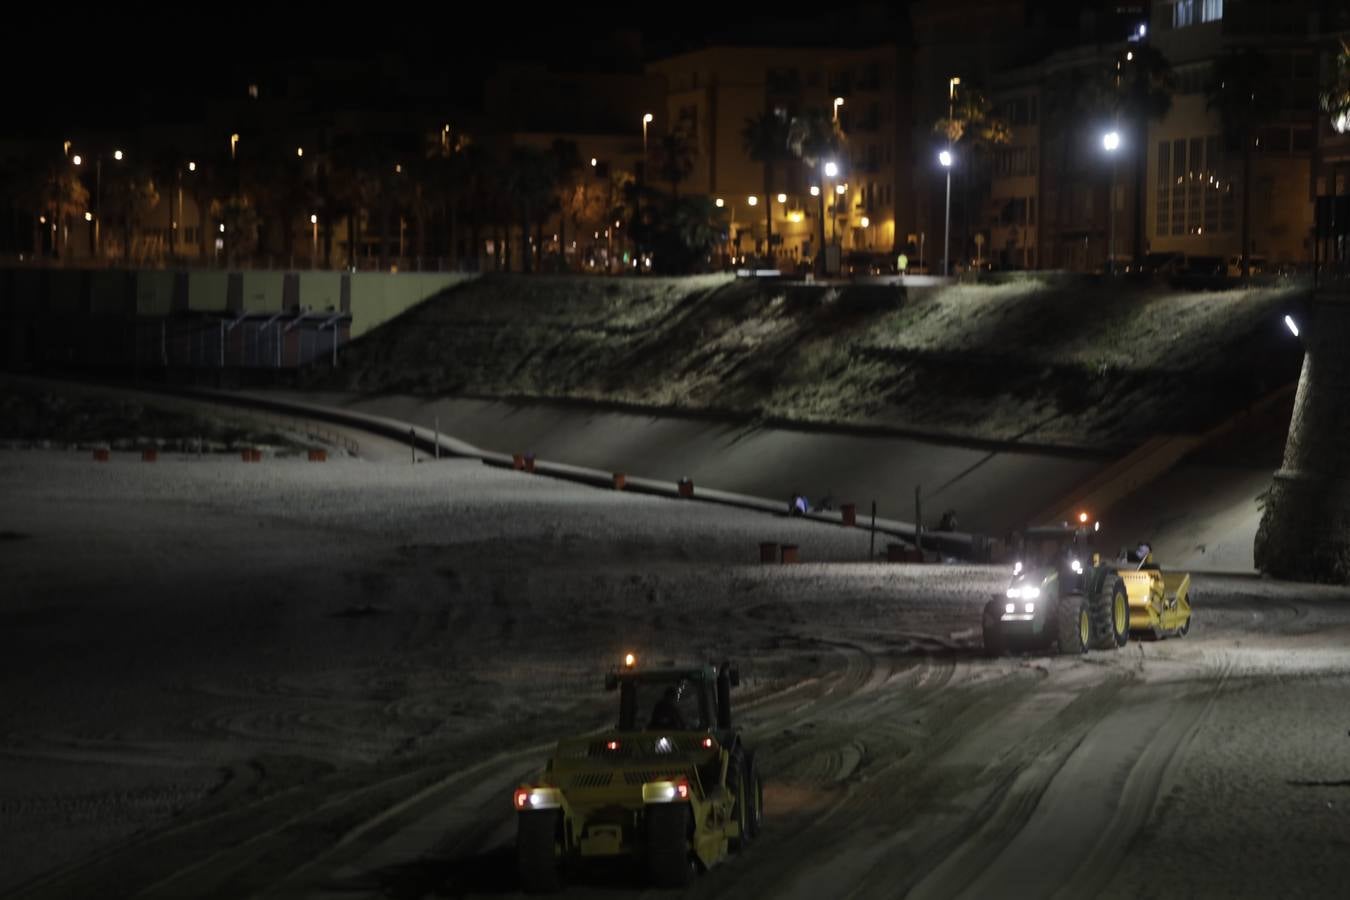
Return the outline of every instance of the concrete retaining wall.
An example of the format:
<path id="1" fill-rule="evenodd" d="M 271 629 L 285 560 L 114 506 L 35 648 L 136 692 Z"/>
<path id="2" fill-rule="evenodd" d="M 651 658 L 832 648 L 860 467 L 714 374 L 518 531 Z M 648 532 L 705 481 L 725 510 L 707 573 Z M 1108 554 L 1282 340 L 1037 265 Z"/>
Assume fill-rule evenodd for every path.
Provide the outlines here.
<path id="1" fill-rule="evenodd" d="M 296 304 L 314 311 L 332 310 L 352 313 L 352 337 L 357 337 L 452 286 L 478 276 L 464 273 L 374 273 L 251 271 L 237 272 L 215 271 L 14 269 L 0 274 L 0 310 L 10 316 L 44 315 L 161 316 L 176 312 L 280 312 Z"/>

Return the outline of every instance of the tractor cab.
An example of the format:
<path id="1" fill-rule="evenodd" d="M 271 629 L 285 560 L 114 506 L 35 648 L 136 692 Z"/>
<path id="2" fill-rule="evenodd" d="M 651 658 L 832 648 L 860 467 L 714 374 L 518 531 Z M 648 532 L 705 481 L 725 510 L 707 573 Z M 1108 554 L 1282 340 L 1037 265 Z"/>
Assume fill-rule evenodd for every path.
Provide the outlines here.
<path id="1" fill-rule="evenodd" d="M 1089 525 L 1087 514 L 1082 513 L 1077 524 L 1066 523 L 1060 525 L 1029 528 L 1021 536 L 1018 560 L 1015 565 L 1011 588 L 1030 583 L 1037 588 L 1054 578 L 1061 590 L 1083 590 L 1085 570 L 1096 564 L 1099 555 L 1094 552 L 1095 535 L 1100 531 L 1100 521 Z"/>
<path id="2" fill-rule="evenodd" d="M 731 730 L 730 689 L 739 684 L 739 669 L 727 662 L 719 666 L 708 665 L 686 668 L 639 669 L 633 654 L 627 654 L 624 667 L 613 670 L 606 675 L 606 689 L 619 692 L 619 713 L 616 730 L 622 732 L 649 731 L 697 731 L 718 732 Z"/>

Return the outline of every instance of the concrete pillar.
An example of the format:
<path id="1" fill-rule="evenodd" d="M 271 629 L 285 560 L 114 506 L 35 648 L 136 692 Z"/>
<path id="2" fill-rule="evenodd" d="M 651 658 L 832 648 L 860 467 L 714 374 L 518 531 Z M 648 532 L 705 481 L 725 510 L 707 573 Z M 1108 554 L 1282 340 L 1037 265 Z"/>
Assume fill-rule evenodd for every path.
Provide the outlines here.
<path id="1" fill-rule="evenodd" d="M 1301 330 L 1306 349 L 1281 470 L 1275 473 L 1254 545 L 1256 568 L 1279 578 L 1350 584 L 1350 352 L 1350 296 L 1323 295 L 1313 304 L 1311 320 Z"/>

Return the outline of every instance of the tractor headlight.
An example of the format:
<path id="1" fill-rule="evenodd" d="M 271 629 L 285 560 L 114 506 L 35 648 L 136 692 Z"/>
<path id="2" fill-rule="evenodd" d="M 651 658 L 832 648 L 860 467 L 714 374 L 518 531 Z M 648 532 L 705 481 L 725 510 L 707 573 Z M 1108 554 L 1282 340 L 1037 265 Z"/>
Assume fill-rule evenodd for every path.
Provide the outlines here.
<path id="1" fill-rule="evenodd" d="M 685 777 L 673 780 L 664 780 L 644 783 L 642 789 L 643 803 L 667 803 L 687 801 L 690 795 L 689 783 Z"/>
<path id="2" fill-rule="evenodd" d="M 1019 593 L 1020 598 L 1024 600 L 1034 600 L 1040 598 L 1041 592 L 1039 587 L 1029 585 L 1025 585 L 1020 588 Z"/>
<path id="3" fill-rule="evenodd" d="M 1081 562 L 1077 559 L 1073 559 L 1071 562 L 1071 567 L 1072 571 L 1076 574 L 1082 574 L 1083 570 Z"/>
<path id="4" fill-rule="evenodd" d="M 556 788 L 546 787 L 518 788 L 514 794 L 514 806 L 516 810 L 521 811 L 555 809 L 561 807 L 561 791 Z"/>
<path id="5" fill-rule="evenodd" d="M 1007 603 L 1005 606 L 1005 611 L 1007 614 L 1011 614 L 1015 613 L 1016 607 L 1014 603 Z"/>
<path id="6" fill-rule="evenodd" d="M 1035 608 L 1034 602 L 1026 602 L 1024 605 L 1024 609 L 1025 613 L 1030 614 L 1034 612 Z"/>
<path id="7" fill-rule="evenodd" d="M 1023 569 L 1023 565 L 1021 561 L 1015 562 L 1014 571 L 1014 576 L 1021 574 Z"/>
<path id="8" fill-rule="evenodd" d="M 1020 589 L 1017 587 L 1009 587 L 1006 592 L 1006 596 L 1011 599 L 1017 599 L 1020 595 Z"/>

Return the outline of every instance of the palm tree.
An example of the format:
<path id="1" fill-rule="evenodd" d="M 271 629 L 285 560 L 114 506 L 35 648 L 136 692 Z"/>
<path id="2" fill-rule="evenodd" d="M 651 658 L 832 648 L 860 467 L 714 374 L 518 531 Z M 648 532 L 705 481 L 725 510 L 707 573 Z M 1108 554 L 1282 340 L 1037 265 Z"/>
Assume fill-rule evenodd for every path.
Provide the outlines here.
<path id="1" fill-rule="evenodd" d="M 514 147 L 510 153 L 508 174 L 506 180 L 513 207 L 518 211 L 521 235 L 522 269 L 526 274 L 532 272 L 532 255 L 529 250 L 530 236 L 533 226 L 544 214 L 552 198 L 555 184 L 556 171 L 552 160 L 547 153 L 532 147 Z M 542 250 L 542 246 L 535 246 L 534 262 Z"/>
<path id="2" fill-rule="evenodd" d="M 555 195 L 552 199 L 550 205 L 558 213 L 558 243 L 560 264 L 566 261 L 566 221 L 569 208 L 569 200 L 575 192 L 579 182 L 584 184 L 584 175 L 580 178 L 582 167 L 581 159 L 575 142 L 556 138 L 550 147 L 549 156 L 554 168 Z"/>
<path id="3" fill-rule="evenodd" d="M 789 152 L 809 168 L 817 168 L 828 158 L 837 154 L 845 140 L 833 116 L 820 110 L 807 110 L 803 114 L 793 117 L 788 126 L 787 145 Z M 817 219 L 817 251 L 815 255 L 816 275 L 824 276 L 824 252 L 825 240 L 824 219 L 825 201 L 823 180 L 819 194 L 819 213 Z"/>
<path id="4" fill-rule="evenodd" d="M 63 257 L 69 222 L 83 214 L 88 209 L 89 193 L 71 164 L 64 156 L 44 156 L 25 163 L 15 175 L 20 206 L 31 212 L 34 230 L 34 256 L 38 255 L 42 242 L 39 230 L 39 218 L 45 216 L 54 227 L 52 254 L 57 257 Z"/>
<path id="5" fill-rule="evenodd" d="M 365 134 L 349 134 L 334 141 L 328 167 L 325 204 L 331 209 L 330 217 L 345 217 L 347 221 L 347 266 L 353 268 L 357 263 L 357 257 L 362 241 L 363 215 L 373 208 L 380 192 L 380 176 L 384 168 L 381 154 L 384 147 Z"/>
<path id="6" fill-rule="evenodd" d="M 1132 125 L 1134 153 L 1134 199 L 1135 203 L 1133 257 L 1136 269 L 1142 264 L 1145 241 L 1145 207 L 1147 168 L 1147 133 L 1149 121 L 1160 121 L 1169 112 L 1176 87 L 1175 75 L 1168 60 L 1160 51 L 1148 44 L 1139 44 L 1134 48 L 1117 55 L 1110 83 L 1114 114 Z M 1107 208 L 1114 215 L 1114 196 Z"/>
<path id="7" fill-rule="evenodd" d="M 117 168 L 104 189 L 103 203 L 121 221 L 123 236 L 123 260 L 129 264 L 132 260 L 132 252 L 135 233 L 144 218 L 158 205 L 160 197 L 158 188 L 148 168 L 138 162 L 127 164 Z"/>
<path id="8" fill-rule="evenodd" d="M 962 247 L 967 247 L 969 242 L 971 196 L 975 183 L 975 160 L 984 158 L 996 146 L 1008 144 L 1011 139 L 1011 128 L 1003 119 L 994 113 L 992 102 L 979 88 L 963 88 L 955 93 L 949 115 L 934 122 L 933 131 L 944 135 L 949 145 L 958 150 L 958 155 L 968 163 L 960 167 L 962 185 Z"/>
<path id="9" fill-rule="evenodd" d="M 1241 275 L 1245 282 L 1249 275 L 1250 235 L 1250 208 L 1252 153 L 1260 126 L 1269 120 L 1278 103 L 1270 74 L 1270 62 L 1265 55 L 1253 48 L 1226 53 L 1215 62 L 1212 80 L 1207 90 L 1207 108 L 1218 113 L 1224 140 L 1228 149 L 1241 149 L 1243 172 L 1241 240 Z"/>
<path id="10" fill-rule="evenodd" d="M 693 169 L 693 148 L 686 132 L 681 129 L 676 129 L 665 134 L 653 144 L 648 163 L 661 179 L 671 185 L 671 209 L 674 209 L 678 196 L 678 184 L 688 178 Z"/>
<path id="11" fill-rule="evenodd" d="M 1321 109 L 1328 113 L 1334 129 L 1339 133 L 1350 132 L 1350 41 L 1342 39 L 1340 43 L 1340 50 L 1334 61 L 1335 70 L 1331 80 L 1320 96 Z"/>
<path id="12" fill-rule="evenodd" d="M 788 157 L 788 136 L 789 126 L 785 115 L 767 111 L 746 119 L 742 131 L 743 147 L 751 159 L 763 164 L 763 182 L 766 231 L 766 247 L 769 254 L 773 255 L 772 230 L 773 166 Z"/>

